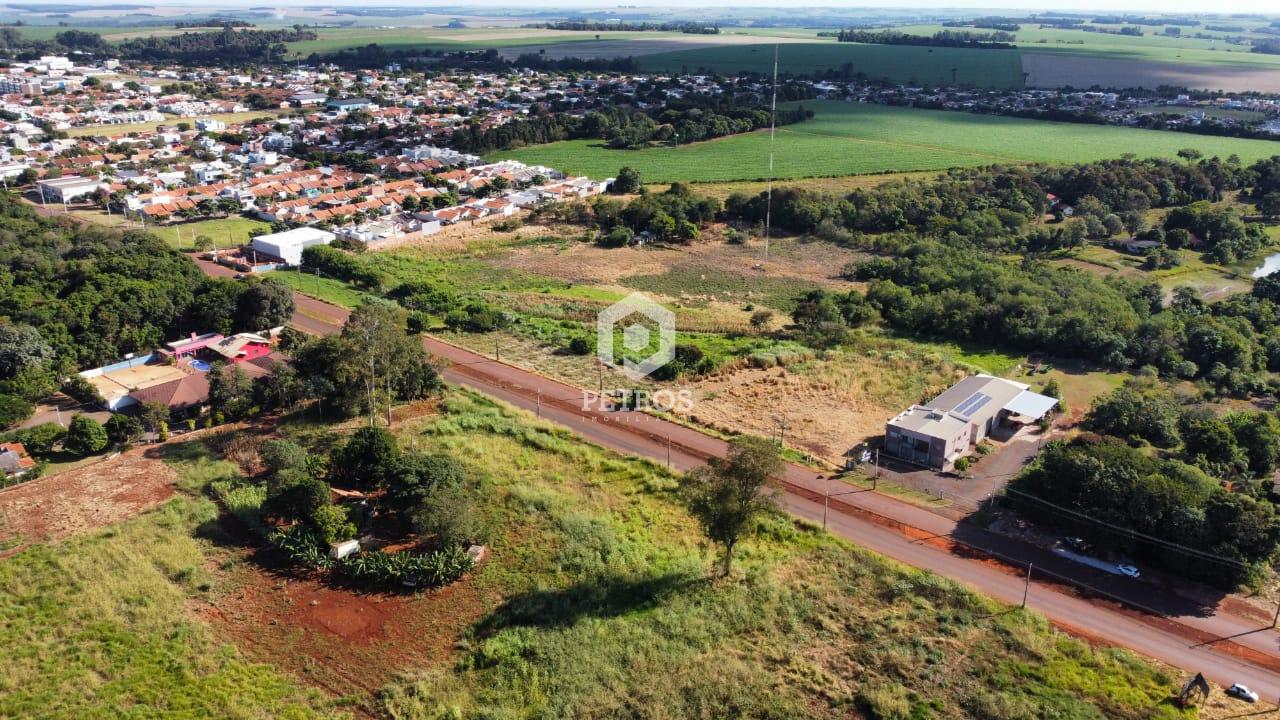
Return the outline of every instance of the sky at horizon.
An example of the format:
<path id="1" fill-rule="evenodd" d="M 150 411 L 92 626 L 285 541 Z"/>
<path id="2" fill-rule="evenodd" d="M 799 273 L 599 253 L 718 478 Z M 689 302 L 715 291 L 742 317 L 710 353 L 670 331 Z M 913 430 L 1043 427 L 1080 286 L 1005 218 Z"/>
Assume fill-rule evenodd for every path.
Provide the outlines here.
<path id="1" fill-rule="evenodd" d="M 1073 0 L 1069 3 L 1047 6 L 1029 6 L 1026 0 L 984 0 L 974 3 L 939 0 L 912 0 L 898 3 L 882 0 L 866 2 L 835 2 L 815 0 L 699 0 L 698 8 L 810 8 L 819 9 L 946 10 L 974 11 L 989 10 L 1037 12 L 1078 11 L 1119 13 L 1132 12 L 1169 14 L 1176 13 L 1207 13 L 1216 14 L 1247 13 L 1280 15 L 1280 5 L 1274 0 L 1232 0 L 1228 3 L 1209 0 L 1120 0 Z M 445 2 L 424 2 L 412 0 L 373 0 L 369 2 L 340 1 L 318 3 L 314 0 L 241 0 L 237 2 L 219 1 L 203 5 L 181 0 L 142 0 L 141 4 L 173 7 L 189 6 L 195 8 L 267 6 L 281 7 L 316 6 L 362 6 L 421 7 L 425 13 L 439 8 L 447 13 L 457 13 L 467 8 L 529 10 L 510 0 L 477 0 Z M 686 6 L 671 0 L 625 0 L 618 2 L 587 0 L 564 0 L 540 5 L 537 9 L 608 9 L 622 6 L 648 8 L 679 9 Z M 80 0 L 75 3 L 90 6 L 116 4 L 133 0 Z"/>

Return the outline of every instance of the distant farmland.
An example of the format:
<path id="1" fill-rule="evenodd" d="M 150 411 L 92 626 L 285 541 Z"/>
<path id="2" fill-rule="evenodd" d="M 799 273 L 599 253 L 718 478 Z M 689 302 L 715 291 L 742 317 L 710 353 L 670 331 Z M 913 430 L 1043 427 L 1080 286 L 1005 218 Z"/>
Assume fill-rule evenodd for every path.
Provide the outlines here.
<path id="1" fill-rule="evenodd" d="M 779 69 L 781 73 L 809 74 L 841 69 L 847 64 L 851 73 L 908 84 L 949 85 L 954 83 L 983 87 L 1022 88 L 1023 80 L 1019 51 L 824 42 L 784 44 L 780 46 Z M 636 57 L 643 70 L 657 72 L 698 72 L 704 69 L 717 73 L 730 74 L 745 71 L 768 73 L 772 71 L 773 45 L 761 44 L 679 50 Z"/>
<path id="2" fill-rule="evenodd" d="M 818 112 L 813 121 L 778 129 L 775 156 L 776 176 L 781 179 L 890 172 L 931 170 L 998 163 L 1070 163 L 1118 157 L 1125 153 L 1147 156 L 1174 157 L 1180 148 L 1198 148 L 1206 157 L 1238 155 L 1245 163 L 1280 153 L 1280 142 L 1236 139 L 1105 126 L 1051 122 L 951 112 L 833 102 L 804 103 Z M 688 145 L 637 150 L 609 150 L 598 141 L 567 141 L 497 153 L 493 157 L 515 159 L 597 177 L 612 177 L 623 164 L 638 168 L 647 182 L 708 182 L 764 179 L 768 174 L 768 132 L 764 131 Z"/>

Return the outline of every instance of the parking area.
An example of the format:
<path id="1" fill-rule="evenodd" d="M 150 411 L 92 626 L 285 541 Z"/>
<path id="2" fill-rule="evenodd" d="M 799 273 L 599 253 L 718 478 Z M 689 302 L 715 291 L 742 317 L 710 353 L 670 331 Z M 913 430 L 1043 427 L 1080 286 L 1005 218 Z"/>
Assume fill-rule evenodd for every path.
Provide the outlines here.
<path id="1" fill-rule="evenodd" d="M 983 457 L 975 453 L 971 456 L 975 462 L 963 476 L 957 473 L 945 473 L 909 464 L 881 455 L 881 477 L 888 482 L 951 501 L 964 510 L 972 510 L 992 495 L 999 492 L 1007 482 L 1021 471 L 1022 467 L 1033 459 L 1047 440 L 1047 436 L 1041 433 L 1038 427 L 1026 426 L 1009 436 L 991 441 L 992 451 Z"/>

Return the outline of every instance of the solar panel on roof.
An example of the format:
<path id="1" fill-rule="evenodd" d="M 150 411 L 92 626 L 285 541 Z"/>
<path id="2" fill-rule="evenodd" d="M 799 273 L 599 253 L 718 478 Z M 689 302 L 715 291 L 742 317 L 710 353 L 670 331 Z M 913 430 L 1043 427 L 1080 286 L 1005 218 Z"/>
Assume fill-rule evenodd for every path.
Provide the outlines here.
<path id="1" fill-rule="evenodd" d="M 966 415 L 970 407 L 977 403 L 980 398 L 983 397 L 982 393 L 974 393 L 957 406 L 953 411 L 962 415 Z"/>
<path id="2" fill-rule="evenodd" d="M 978 400 L 971 405 L 966 411 L 962 413 L 966 418 L 970 417 L 990 401 L 991 397 L 984 394 L 978 394 Z"/>

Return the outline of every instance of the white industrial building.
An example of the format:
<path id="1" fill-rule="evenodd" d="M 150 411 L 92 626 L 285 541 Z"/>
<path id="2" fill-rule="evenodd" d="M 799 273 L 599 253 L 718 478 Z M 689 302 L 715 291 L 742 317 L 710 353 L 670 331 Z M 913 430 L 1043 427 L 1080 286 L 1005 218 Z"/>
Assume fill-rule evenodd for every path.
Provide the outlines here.
<path id="1" fill-rule="evenodd" d="M 97 179 L 79 176 L 68 176 L 59 178 L 39 180 L 37 184 L 43 202 L 70 202 L 78 198 L 92 194 L 103 184 Z"/>
<path id="2" fill-rule="evenodd" d="M 303 249 L 318 245 L 327 245 L 336 238 L 334 233 L 311 227 L 301 227 L 287 231 L 254 237 L 251 246 L 255 251 L 278 258 L 291 265 L 300 265 Z"/>

